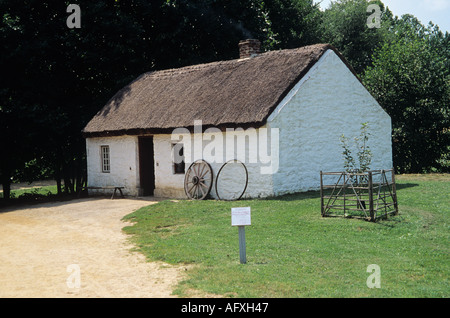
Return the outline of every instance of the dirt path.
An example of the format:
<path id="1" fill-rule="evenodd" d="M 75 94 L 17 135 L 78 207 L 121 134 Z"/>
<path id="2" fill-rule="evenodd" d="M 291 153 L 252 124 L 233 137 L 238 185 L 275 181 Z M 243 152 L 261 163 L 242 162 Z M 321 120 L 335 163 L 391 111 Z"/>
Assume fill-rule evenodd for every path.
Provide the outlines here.
<path id="1" fill-rule="evenodd" d="M 171 292 L 174 286 L 183 276 L 184 268 L 160 263 L 147 263 L 141 254 L 130 252 L 131 245 L 127 240 L 127 236 L 120 230 L 128 224 L 121 221 L 122 217 L 141 207 L 155 202 L 149 200 L 88 198 L 62 202 L 48 203 L 18 208 L 0 209 L 0 297 L 156 297 L 172 297 Z M 77 288 L 78 277 L 80 284 Z"/>

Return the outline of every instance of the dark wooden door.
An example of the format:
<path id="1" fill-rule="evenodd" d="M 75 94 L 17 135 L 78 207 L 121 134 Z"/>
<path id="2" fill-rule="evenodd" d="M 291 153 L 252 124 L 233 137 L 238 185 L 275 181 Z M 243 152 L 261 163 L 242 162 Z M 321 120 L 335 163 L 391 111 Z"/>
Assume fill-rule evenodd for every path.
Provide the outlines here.
<path id="1" fill-rule="evenodd" d="M 153 137 L 139 137 L 139 158 L 140 180 L 140 185 L 142 192 L 141 194 L 145 196 L 153 195 L 155 186 L 154 163 L 154 154 Z"/>

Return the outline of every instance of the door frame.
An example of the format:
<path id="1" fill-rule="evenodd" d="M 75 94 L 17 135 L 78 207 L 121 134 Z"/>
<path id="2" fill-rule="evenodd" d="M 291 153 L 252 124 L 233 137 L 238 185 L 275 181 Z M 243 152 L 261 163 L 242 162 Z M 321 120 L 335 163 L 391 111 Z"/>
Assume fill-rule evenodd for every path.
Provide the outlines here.
<path id="1" fill-rule="evenodd" d="M 139 167 L 139 181 L 140 185 L 139 194 L 141 196 L 150 196 L 154 194 L 155 184 L 154 147 L 153 136 L 138 136 L 138 145 Z"/>

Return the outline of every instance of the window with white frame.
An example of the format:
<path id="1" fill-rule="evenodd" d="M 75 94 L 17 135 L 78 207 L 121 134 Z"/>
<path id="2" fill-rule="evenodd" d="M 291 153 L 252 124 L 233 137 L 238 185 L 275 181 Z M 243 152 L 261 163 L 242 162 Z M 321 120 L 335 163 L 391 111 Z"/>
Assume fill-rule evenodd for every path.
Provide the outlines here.
<path id="1" fill-rule="evenodd" d="M 102 172 L 107 173 L 111 172 L 110 171 L 110 150 L 109 146 L 101 146 L 101 160 Z"/>

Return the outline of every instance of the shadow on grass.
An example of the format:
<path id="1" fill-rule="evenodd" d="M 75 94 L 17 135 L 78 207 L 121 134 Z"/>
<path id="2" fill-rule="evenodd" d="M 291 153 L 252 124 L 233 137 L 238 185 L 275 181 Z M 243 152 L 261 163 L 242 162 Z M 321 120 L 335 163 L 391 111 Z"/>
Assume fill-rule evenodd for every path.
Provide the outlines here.
<path id="1" fill-rule="evenodd" d="M 316 190 L 311 191 L 294 193 L 290 194 L 286 194 L 278 196 L 270 197 L 264 199 L 266 200 L 271 200 L 288 201 L 292 201 L 308 199 L 315 199 L 320 198 L 320 191 Z"/>
<path id="2" fill-rule="evenodd" d="M 419 186 L 419 184 L 413 183 L 396 183 L 396 188 L 397 190 L 401 190 L 407 188 L 416 187 L 414 186 Z"/>
<path id="3" fill-rule="evenodd" d="M 320 191 L 316 190 L 317 191 L 311 191 L 289 194 L 273 197 L 266 198 L 265 200 L 288 201 L 298 201 L 308 199 L 320 199 Z M 376 224 L 384 227 L 393 228 L 400 224 L 400 223 L 404 222 L 404 217 L 398 214 L 396 215 L 391 213 L 387 215 L 380 213 L 373 224 Z M 331 214 L 326 216 L 326 218 L 334 218 L 355 219 L 363 221 L 370 221 L 369 218 L 365 217 L 362 215 L 350 215 L 345 216 L 341 215 L 335 215 Z M 396 183 L 396 189 L 401 201 L 401 192 L 402 190 L 419 186 L 419 184 L 415 183 Z M 324 195 L 330 195 L 332 191 L 331 189 L 324 190 Z M 318 207 L 318 211 L 320 214 L 320 203 Z"/>
<path id="4" fill-rule="evenodd" d="M 386 217 L 381 217 L 374 222 L 373 223 L 381 226 L 389 228 L 393 228 L 405 222 L 405 218 L 399 213 L 399 214 Z"/>
<path id="5" fill-rule="evenodd" d="M 272 200 L 289 201 L 293 201 L 307 199 L 316 199 L 320 198 L 320 191 L 318 190 L 311 190 L 311 191 L 292 193 L 293 194 L 288 194 L 277 196 L 265 198 L 262 200 Z M 419 186 L 419 184 L 413 183 L 403 183 L 399 184 L 396 184 L 396 191 L 401 190 L 412 187 Z M 325 190 L 327 191 L 324 191 L 324 195 L 329 195 L 333 191 L 329 190 Z"/>

